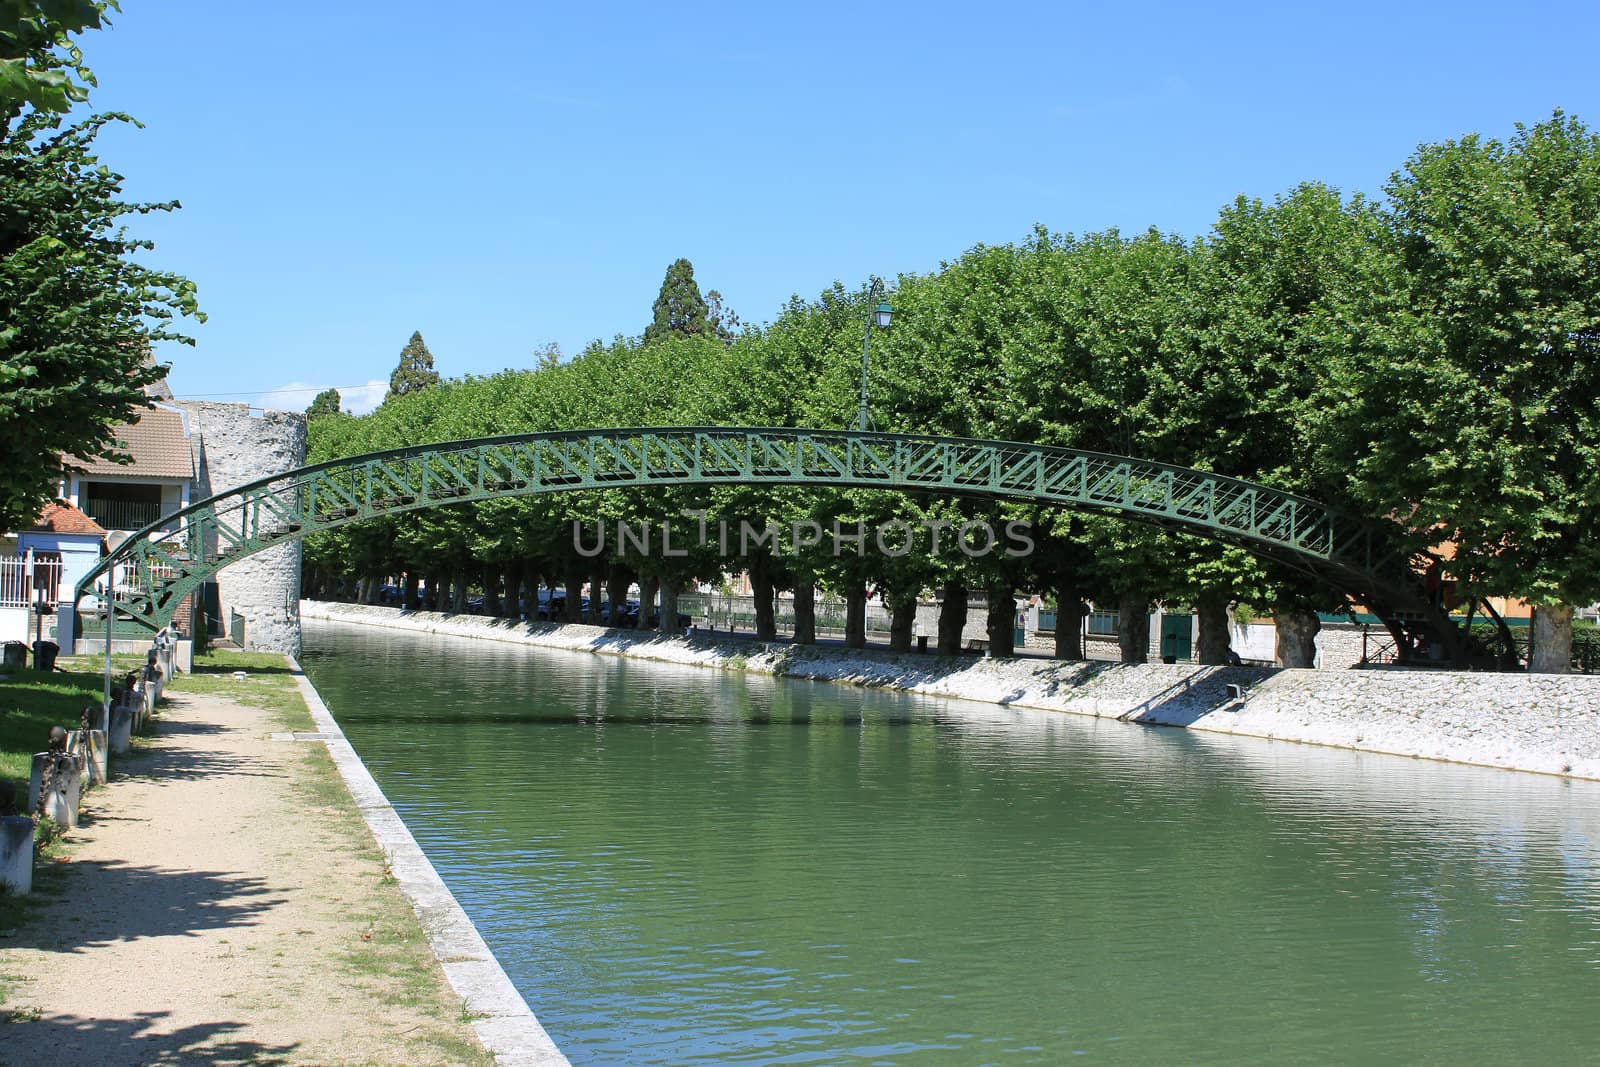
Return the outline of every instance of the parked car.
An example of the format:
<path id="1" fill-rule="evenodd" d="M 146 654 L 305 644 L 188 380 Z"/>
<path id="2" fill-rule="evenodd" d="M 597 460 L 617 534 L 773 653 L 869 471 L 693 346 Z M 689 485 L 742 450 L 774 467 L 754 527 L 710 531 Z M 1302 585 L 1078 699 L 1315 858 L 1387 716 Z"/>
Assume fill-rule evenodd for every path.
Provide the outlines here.
<path id="1" fill-rule="evenodd" d="M 565 594 L 551 596 L 547 601 L 542 601 L 539 606 L 538 615 L 539 619 L 562 619 L 565 609 Z M 582 597 L 580 601 L 580 613 L 588 610 L 589 597 Z"/>
<path id="2" fill-rule="evenodd" d="M 640 628 L 640 608 L 638 604 L 634 603 L 627 614 L 619 625 L 625 628 Z M 659 617 L 658 613 L 653 612 L 644 619 L 644 628 L 649 629 L 659 628 Z M 679 628 L 687 628 L 692 622 L 691 616 L 679 611 L 676 615 Z"/>

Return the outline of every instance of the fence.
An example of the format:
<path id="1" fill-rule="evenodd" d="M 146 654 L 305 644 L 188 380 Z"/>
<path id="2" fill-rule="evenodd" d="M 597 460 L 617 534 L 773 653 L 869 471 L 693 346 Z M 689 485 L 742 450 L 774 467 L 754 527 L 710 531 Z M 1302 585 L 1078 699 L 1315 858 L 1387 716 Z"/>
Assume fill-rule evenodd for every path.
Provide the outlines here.
<path id="1" fill-rule="evenodd" d="M 682 594 L 678 599 L 678 610 L 692 618 L 705 620 L 706 625 L 717 630 L 755 630 L 755 597 L 714 594 Z M 815 624 L 818 635 L 844 634 L 847 605 L 841 600 L 818 598 L 815 603 Z M 887 633 L 890 628 L 890 615 L 879 601 L 868 601 L 866 615 L 867 632 Z M 793 600 L 780 598 L 775 602 L 774 619 L 779 631 L 794 632 Z"/>
<path id="2" fill-rule="evenodd" d="M 0 607 L 27 607 L 38 603 L 42 599 L 49 604 L 51 611 L 62 593 L 60 588 L 63 566 L 59 560 L 32 560 L 22 557 L 0 559 Z"/>

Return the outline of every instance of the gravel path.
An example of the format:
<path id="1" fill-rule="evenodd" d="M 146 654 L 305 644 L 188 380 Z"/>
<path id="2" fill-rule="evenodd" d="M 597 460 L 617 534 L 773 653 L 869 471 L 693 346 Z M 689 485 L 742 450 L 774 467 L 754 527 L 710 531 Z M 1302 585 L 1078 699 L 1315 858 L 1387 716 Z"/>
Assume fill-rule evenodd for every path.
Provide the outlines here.
<path id="1" fill-rule="evenodd" d="M 15 1064 L 488 1064 L 459 1000 L 450 992 L 413 916 L 320 744 L 271 740 L 284 727 L 276 715 L 225 698 L 171 691 L 144 752 L 113 763 L 114 781 L 86 798 L 86 824 L 71 835 L 65 888 L 0 944 L 0 973 L 16 978 L 0 1024 L 0 1060 Z"/>

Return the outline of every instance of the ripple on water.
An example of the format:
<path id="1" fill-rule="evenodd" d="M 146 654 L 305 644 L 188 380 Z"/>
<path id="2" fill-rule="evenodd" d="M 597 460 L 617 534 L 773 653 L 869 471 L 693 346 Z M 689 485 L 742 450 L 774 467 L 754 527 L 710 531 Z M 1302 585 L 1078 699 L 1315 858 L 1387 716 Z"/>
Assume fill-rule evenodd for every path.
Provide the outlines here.
<path id="1" fill-rule="evenodd" d="M 1119 1063 L 1332 1060 L 1575 1062 L 1600 1044 L 1600 790 L 1586 783 L 1221 736 L 1203 736 L 979 705 L 446 638 L 308 624 L 306 668 L 369 767 L 546 1026 L 577 1064 L 1052 1064 L 1078 1054 Z"/>

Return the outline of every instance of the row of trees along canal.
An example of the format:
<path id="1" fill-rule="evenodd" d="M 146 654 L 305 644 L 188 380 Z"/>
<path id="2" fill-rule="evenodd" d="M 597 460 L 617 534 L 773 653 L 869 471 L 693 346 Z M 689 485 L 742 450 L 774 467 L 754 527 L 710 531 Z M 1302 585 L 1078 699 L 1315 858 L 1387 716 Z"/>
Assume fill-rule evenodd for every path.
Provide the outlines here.
<path id="1" fill-rule="evenodd" d="M 890 287 L 895 323 L 873 337 L 870 391 L 876 429 L 1034 442 L 1146 457 L 1270 484 L 1409 527 L 1417 548 L 1454 544 L 1448 573 L 1461 595 L 1517 596 L 1535 604 L 1536 643 L 1552 657 L 1536 669 L 1565 669 L 1574 606 L 1600 599 L 1600 360 L 1600 141 L 1577 119 L 1559 113 L 1503 142 L 1473 136 L 1419 148 L 1374 201 L 1309 182 L 1267 203 L 1242 197 L 1221 212 L 1211 232 L 1193 242 L 1161 233 L 1065 235 L 1038 228 L 1020 244 L 976 247 L 931 274 L 899 276 Z M 1146 609 L 1158 600 L 1198 611 L 1202 663 L 1225 658 L 1230 604 L 1271 612 L 1305 657 L 1318 610 L 1344 610 L 1345 598 L 1232 547 L 1102 517 L 1025 510 L 991 501 L 888 492 L 735 486 L 716 489 L 663 488 L 503 499 L 373 521 L 307 540 L 307 589 L 328 596 L 404 573 L 435 578 L 434 588 L 481 589 L 487 612 L 512 612 L 509 590 L 592 581 L 615 601 L 633 579 L 669 601 L 686 581 L 749 569 L 762 636 L 773 636 L 772 592 L 793 589 L 799 640 L 808 640 L 817 588 L 846 599 L 849 641 L 862 643 L 866 590 L 880 590 L 892 615 L 894 644 L 907 646 L 918 596 L 942 592 L 941 649 L 953 649 L 971 588 L 1004 606 L 1019 589 L 1055 598 L 1059 655 L 1081 656 L 1079 618 L 1087 600 L 1121 610 L 1124 658 L 1144 658 Z M 670 269 L 652 324 L 641 337 L 594 343 L 572 360 L 455 381 L 414 378 L 370 415 L 313 419 L 312 461 L 425 442 L 568 428 L 691 424 L 839 428 L 853 424 L 869 289 L 836 285 L 812 301 L 794 297 L 770 324 L 735 331 L 701 299 L 687 262 Z M 826 540 L 815 550 L 720 558 L 716 538 L 680 557 L 579 556 L 572 520 L 655 521 L 699 509 L 755 523 L 964 520 L 1031 519 L 1038 550 L 1026 558 L 834 553 Z M 990 624 L 992 648 L 1009 648 L 1012 616 L 1003 609 Z"/>

